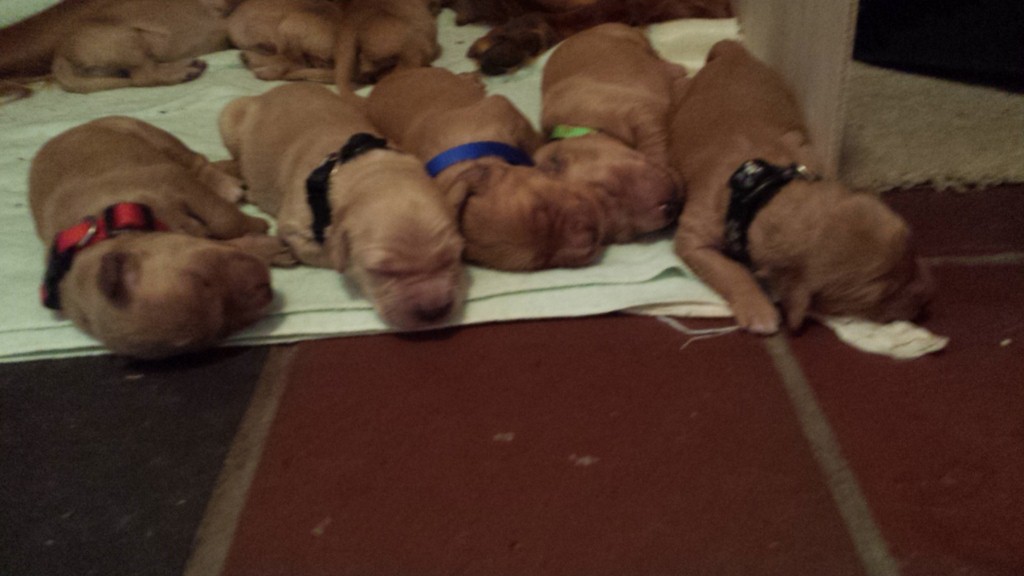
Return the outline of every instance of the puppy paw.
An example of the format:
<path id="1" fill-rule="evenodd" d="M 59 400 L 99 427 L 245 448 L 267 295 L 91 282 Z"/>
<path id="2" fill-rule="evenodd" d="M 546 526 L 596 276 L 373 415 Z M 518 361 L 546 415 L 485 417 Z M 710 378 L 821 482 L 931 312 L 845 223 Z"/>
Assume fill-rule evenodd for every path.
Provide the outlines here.
<path id="1" fill-rule="evenodd" d="M 280 267 L 292 267 L 298 264 L 298 260 L 288 246 L 279 237 L 262 234 L 251 234 L 228 241 L 233 245 L 259 258 L 271 266 Z"/>
<path id="2" fill-rule="evenodd" d="M 493 29 L 486 35 L 475 42 L 468 51 L 467 56 L 478 61 L 481 72 L 487 75 L 499 75 L 515 71 L 557 43 L 558 39 L 553 29 L 540 17 L 530 15 L 508 21 L 505 25 Z"/>
<path id="3" fill-rule="evenodd" d="M 207 67 L 207 63 L 205 61 L 198 59 L 194 59 L 187 65 L 183 80 L 183 82 L 191 81 L 201 76 Z"/>
<path id="4" fill-rule="evenodd" d="M 732 303 L 731 307 L 738 325 L 743 329 L 755 334 L 768 335 L 778 332 L 780 326 L 781 318 L 777 308 L 766 298 L 760 297 L 755 299 L 749 299 Z"/>

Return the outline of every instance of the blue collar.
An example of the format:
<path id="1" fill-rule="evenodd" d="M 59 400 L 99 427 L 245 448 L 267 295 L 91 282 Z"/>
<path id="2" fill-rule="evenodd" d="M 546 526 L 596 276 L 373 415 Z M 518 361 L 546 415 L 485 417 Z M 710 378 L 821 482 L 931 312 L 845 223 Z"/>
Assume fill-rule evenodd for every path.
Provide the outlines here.
<path id="1" fill-rule="evenodd" d="M 431 177 L 435 177 L 450 166 L 460 162 L 491 156 L 496 156 L 500 157 L 510 164 L 532 166 L 533 162 L 531 156 L 521 149 L 498 141 L 478 141 L 456 146 L 437 155 L 426 164 L 426 169 Z"/>

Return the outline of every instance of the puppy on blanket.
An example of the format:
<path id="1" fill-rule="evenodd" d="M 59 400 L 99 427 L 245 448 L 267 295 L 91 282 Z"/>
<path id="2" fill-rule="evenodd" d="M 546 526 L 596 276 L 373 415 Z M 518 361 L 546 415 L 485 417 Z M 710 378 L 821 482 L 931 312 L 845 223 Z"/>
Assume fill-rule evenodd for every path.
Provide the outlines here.
<path id="1" fill-rule="evenodd" d="M 133 86 L 162 86 L 191 81 L 203 73 L 206 65 L 198 56 L 228 48 L 225 16 L 240 0 L 67 0 L 0 31 L 0 78 L 14 79 L 52 75 L 61 87 L 68 91 L 84 93 Z"/>
<path id="2" fill-rule="evenodd" d="M 691 79 L 680 80 L 671 125 L 670 159 L 686 183 L 688 195 L 676 237 L 676 252 L 693 271 L 728 301 L 740 326 L 754 333 L 770 334 L 779 330 L 780 314 L 759 281 L 781 302 L 790 329 L 797 329 L 809 313 L 858 317 L 880 322 L 912 319 L 923 309 L 932 291 L 930 278 L 915 257 L 908 225 L 874 195 L 853 192 L 837 181 L 818 178 L 820 166 L 811 149 L 798 104 L 779 76 L 735 41 L 724 40 L 712 47 L 705 66 Z"/>
<path id="3" fill-rule="evenodd" d="M 440 54 L 435 17 L 427 0 L 349 0 L 345 2 L 330 0 L 247 0 L 229 16 L 228 31 L 232 44 L 240 48 L 242 61 L 258 78 L 266 80 L 305 80 L 337 84 L 342 90 L 349 91 L 351 83 L 371 83 L 394 69 L 427 65 Z"/>
<path id="4" fill-rule="evenodd" d="M 542 73 L 542 130 L 552 139 L 533 155 L 539 169 L 563 178 L 596 186 L 605 193 L 613 241 L 626 242 L 675 223 L 681 207 L 681 194 L 668 168 L 668 119 L 673 81 L 686 75 L 685 68 L 660 58 L 640 29 L 614 23 L 598 26 L 570 37 L 555 48 Z"/>
<path id="5" fill-rule="evenodd" d="M 366 106 L 371 119 L 389 138 L 427 163 L 427 167 L 458 212 L 460 230 L 466 241 L 465 259 L 491 268 L 518 271 L 557 267 L 573 267 L 591 264 L 601 255 L 606 231 L 604 209 L 587 186 L 560 180 L 533 167 L 531 155 L 541 143 L 540 135 L 505 96 L 487 95 L 478 78 L 455 74 L 442 68 L 420 68 L 396 72 L 384 78 L 369 95 Z"/>
<path id="6" fill-rule="evenodd" d="M 277 232 L 301 262 L 343 272 L 374 305 L 382 319 L 400 329 L 416 329 L 434 326 L 449 320 L 461 310 L 467 282 L 461 258 L 464 245 L 456 230 L 454 214 L 417 158 L 389 147 L 363 114 L 362 100 L 349 91 L 339 96 L 320 84 L 300 83 L 276 87 L 260 95 L 235 99 L 223 109 L 219 120 L 221 136 L 247 186 L 246 198 L 277 218 Z"/>
<path id="7" fill-rule="evenodd" d="M 241 193 L 239 180 L 219 171 L 171 135 L 151 125 L 126 117 L 106 117 L 75 127 L 49 140 L 32 160 L 29 181 L 29 200 L 39 238 L 53 243 L 43 289 L 44 305 L 56 309 L 115 353 L 142 358 L 158 358 L 208 347 L 262 317 L 272 299 L 268 264 L 294 264 L 282 243 L 266 234 L 266 221 L 243 214 L 234 203 Z"/>

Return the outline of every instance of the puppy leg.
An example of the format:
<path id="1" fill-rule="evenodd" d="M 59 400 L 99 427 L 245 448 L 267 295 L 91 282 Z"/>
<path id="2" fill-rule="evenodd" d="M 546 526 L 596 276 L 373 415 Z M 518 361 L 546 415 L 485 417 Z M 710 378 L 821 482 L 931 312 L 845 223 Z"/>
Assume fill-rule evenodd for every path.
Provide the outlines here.
<path id="1" fill-rule="evenodd" d="M 211 163 L 205 156 L 194 151 L 173 135 L 154 126 L 129 117 L 110 118 L 107 123 L 108 127 L 130 133 L 144 140 L 147 145 L 161 152 L 174 162 L 188 169 L 205 185 L 219 196 L 234 204 L 241 200 L 244 194 L 242 182 L 239 178 Z"/>
<path id="2" fill-rule="evenodd" d="M 155 62 L 150 54 L 145 34 L 135 29 L 116 24 L 88 23 L 57 49 L 53 64 L 53 75 L 65 90 L 83 93 L 134 86 L 152 86 L 176 84 L 196 79 L 207 67 L 203 61 L 190 58 L 165 63 Z"/>
<path id="3" fill-rule="evenodd" d="M 277 267 L 293 267 L 299 263 L 289 246 L 278 237 L 261 234 L 251 234 L 238 238 L 227 240 L 226 243 L 258 257 L 269 265 Z"/>

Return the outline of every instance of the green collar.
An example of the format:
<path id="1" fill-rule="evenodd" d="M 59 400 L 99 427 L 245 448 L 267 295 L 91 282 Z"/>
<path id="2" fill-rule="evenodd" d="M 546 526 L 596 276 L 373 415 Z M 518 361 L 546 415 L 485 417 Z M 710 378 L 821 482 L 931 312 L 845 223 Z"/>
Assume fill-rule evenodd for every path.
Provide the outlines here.
<path id="1" fill-rule="evenodd" d="M 571 138 L 597 133 L 598 130 L 587 127 L 561 124 L 553 127 L 548 138 L 552 140 Z"/>

